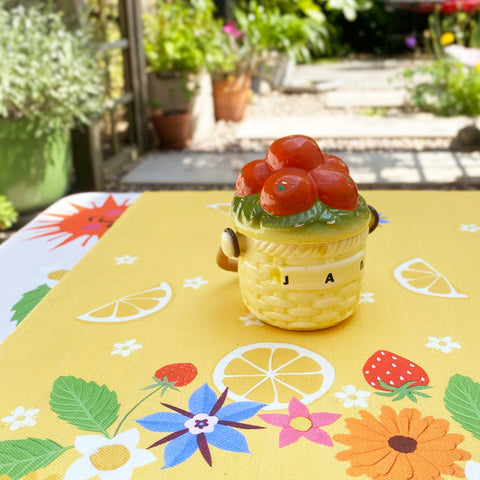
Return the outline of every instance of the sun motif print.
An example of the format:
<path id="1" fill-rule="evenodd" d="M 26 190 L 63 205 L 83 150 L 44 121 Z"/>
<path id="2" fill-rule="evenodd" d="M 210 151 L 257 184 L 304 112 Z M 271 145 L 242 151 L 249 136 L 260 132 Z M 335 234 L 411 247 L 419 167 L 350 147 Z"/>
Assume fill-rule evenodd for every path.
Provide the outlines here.
<path id="1" fill-rule="evenodd" d="M 130 200 L 124 200 L 122 204 L 117 204 L 113 196 L 109 194 L 102 206 L 93 203 L 89 206 L 83 206 L 70 203 L 77 211 L 73 213 L 47 213 L 46 215 L 50 217 L 56 217 L 58 220 L 39 220 L 42 225 L 32 227 L 31 230 L 37 230 L 41 233 L 28 239 L 28 240 L 44 237 L 50 237 L 50 239 L 60 241 L 51 249 L 53 250 L 62 246 L 68 243 L 84 237 L 83 243 L 80 245 L 84 246 L 93 238 L 100 239 L 113 224 L 128 207 Z"/>

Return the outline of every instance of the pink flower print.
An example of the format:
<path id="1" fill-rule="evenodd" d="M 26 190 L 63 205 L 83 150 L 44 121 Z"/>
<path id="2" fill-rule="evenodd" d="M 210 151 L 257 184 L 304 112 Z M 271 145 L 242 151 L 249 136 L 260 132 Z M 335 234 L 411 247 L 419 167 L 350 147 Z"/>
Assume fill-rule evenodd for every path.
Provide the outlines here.
<path id="1" fill-rule="evenodd" d="M 296 442 L 302 437 L 319 444 L 329 446 L 334 446 L 329 434 L 320 428 L 334 423 L 342 414 L 326 413 L 328 412 L 310 413 L 308 409 L 304 404 L 294 397 L 291 398 L 288 408 L 289 414 L 260 414 L 257 416 L 269 424 L 282 428 L 279 437 L 279 446 L 280 448 Z"/>

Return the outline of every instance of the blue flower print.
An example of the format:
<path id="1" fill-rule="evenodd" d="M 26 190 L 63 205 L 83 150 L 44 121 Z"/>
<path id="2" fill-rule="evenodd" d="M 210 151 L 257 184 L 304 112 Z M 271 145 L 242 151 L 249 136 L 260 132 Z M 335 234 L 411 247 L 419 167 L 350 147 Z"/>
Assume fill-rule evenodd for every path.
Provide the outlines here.
<path id="1" fill-rule="evenodd" d="M 250 453 L 245 437 L 234 429 L 260 429 L 264 427 L 241 423 L 244 420 L 252 417 L 267 404 L 248 401 L 234 403 L 224 406 L 227 397 L 228 387 L 219 398 L 207 384 L 205 384 L 192 393 L 188 403 L 189 411 L 165 403 L 161 404 L 174 412 L 159 412 L 137 420 L 139 424 L 150 431 L 161 432 L 173 432 L 147 447 L 152 448 L 168 442 L 164 452 L 165 468 L 176 466 L 191 457 L 198 449 L 208 465 L 212 467 L 212 459 L 209 445 L 228 451 L 244 453 Z"/>
<path id="2" fill-rule="evenodd" d="M 391 222 L 380 212 L 378 212 L 379 218 L 379 224 L 382 225 L 389 223 Z"/>

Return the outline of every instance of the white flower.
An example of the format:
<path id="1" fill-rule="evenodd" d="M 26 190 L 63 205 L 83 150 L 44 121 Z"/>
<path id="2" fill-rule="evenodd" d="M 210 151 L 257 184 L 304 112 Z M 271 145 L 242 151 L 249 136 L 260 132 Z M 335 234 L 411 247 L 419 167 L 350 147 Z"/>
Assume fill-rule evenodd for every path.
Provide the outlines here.
<path id="1" fill-rule="evenodd" d="M 126 264 L 133 264 L 138 258 L 139 257 L 134 257 L 127 254 L 122 257 L 115 257 L 115 260 L 117 265 Z"/>
<path id="2" fill-rule="evenodd" d="M 480 463 L 471 461 L 467 461 L 465 467 L 465 474 L 467 479 L 470 480 L 480 480 Z"/>
<path id="3" fill-rule="evenodd" d="M 460 231 L 465 231 L 469 232 L 474 233 L 480 230 L 480 226 L 474 225 L 476 224 L 461 224 L 460 227 Z"/>
<path id="4" fill-rule="evenodd" d="M 358 390 L 352 385 L 348 385 L 343 387 L 343 391 L 335 393 L 335 396 L 341 400 L 345 408 L 350 408 L 354 406 L 362 407 L 364 408 L 368 407 L 367 399 L 370 395 L 370 392 L 362 390 Z"/>
<path id="5" fill-rule="evenodd" d="M 199 289 L 201 285 L 207 284 L 209 282 L 205 280 L 200 276 L 192 279 L 185 279 L 184 282 L 184 287 L 186 288 L 190 287 L 195 289 Z"/>
<path id="6" fill-rule="evenodd" d="M 210 416 L 204 413 L 200 413 L 185 421 L 184 426 L 188 429 L 191 434 L 197 435 L 201 433 L 209 433 L 213 432 L 215 426 L 218 422 L 218 418 L 214 416 Z"/>
<path id="7" fill-rule="evenodd" d="M 37 415 L 40 409 L 31 409 L 25 410 L 24 406 L 20 406 L 11 411 L 11 415 L 3 418 L 2 421 L 10 424 L 9 429 L 12 431 L 14 431 L 21 427 L 28 426 L 32 426 L 36 425 L 35 415 Z"/>
<path id="8" fill-rule="evenodd" d="M 374 293 L 369 292 L 365 292 L 360 294 L 360 298 L 359 303 L 367 302 L 372 303 L 376 302 L 375 301 L 374 297 Z"/>
<path id="9" fill-rule="evenodd" d="M 455 349 L 461 348 L 461 346 L 458 342 L 452 341 L 451 337 L 435 337 L 429 336 L 429 343 L 426 344 L 427 347 L 442 351 L 442 352 L 447 354 L 451 352 Z"/>
<path id="10" fill-rule="evenodd" d="M 255 325 L 259 326 L 263 326 L 266 324 L 260 320 L 255 317 L 252 313 L 248 313 L 248 314 L 244 316 L 240 316 L 239 319 L 241 321 L 247 326 Z"/>
<path id="11" fill-rule="evenodd" d="M 128 340 L 123 343 L 118 343 L 114 344 L 114 347 L 111 353 L 111 355 L 120 355 L 124 357 L 125 357 L 129 356 L 132 352 L 141 348 L 142 348 L 142 345 L 136 343 L 136 339 L 130 339 L 132 340 Z"/>
<path id="12" fill-rule="evenodd" d="M 132 476 L 134 468 L 146 465 L 156 460 L 156 458 L 150 451 L 136 448 L 139 441 L 139 434 L 137 429 L 133 428 L 110 439 L 100 435 L 92 435 L 78 436 L 75 440 L 75 447 L 77 451 L 83 455 L 80 459 L 76 460 L 68 469 L 63 480 L 86 480 L 96 476 L 102 480 L 129 480 Z"/>

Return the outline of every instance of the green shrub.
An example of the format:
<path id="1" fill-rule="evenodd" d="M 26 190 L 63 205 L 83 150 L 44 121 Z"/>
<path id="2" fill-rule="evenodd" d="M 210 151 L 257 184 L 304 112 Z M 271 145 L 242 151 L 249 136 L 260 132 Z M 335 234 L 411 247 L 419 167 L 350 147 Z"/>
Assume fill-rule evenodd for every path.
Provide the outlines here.
<path id="1" fill-rule="evenodd" d="M 412 104 L 420 110 L 431 112 L 440 116 L 464 115 L 474 117 L 480 115 L 480 73 L 474 68 L 468 68 L 455 59 L 447 58 L 440 58 L 426 65 L 413 69 L 406 70 L 404 74 L 407 90 Z"/>
<path id="2" fill-rule="evenodd" d="M 91 116 L 101 112 L 103 101 L 102 75 L 95 57 L 89 32 L 82 28 L 72 31 L 63 23 L 61 13 L 48 12 L 39 6 L 5 8 L 4 2 L 0 1 L 0 117 L 13 120 L 30 119 L 35 127 L 35 134 L 54 130 L 58 127 L 69 129 L 77 122 L 88 124 Z"/>
<path id="3" fill-rule="evenodd" d="M 7 200 L 7 199 L 4 195 L 0 195 L 0 230 L 5 230 L 11 227 L 17 221 L 18 215 L 13 206 L 11 202 Z"/>

